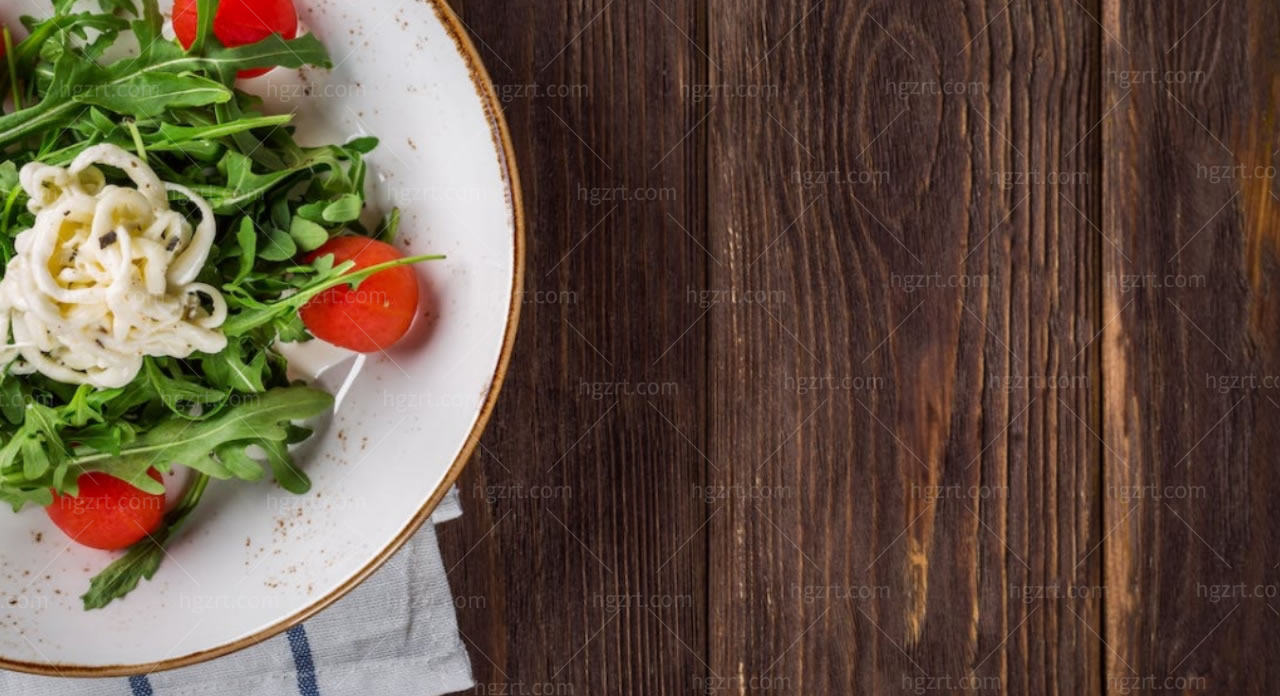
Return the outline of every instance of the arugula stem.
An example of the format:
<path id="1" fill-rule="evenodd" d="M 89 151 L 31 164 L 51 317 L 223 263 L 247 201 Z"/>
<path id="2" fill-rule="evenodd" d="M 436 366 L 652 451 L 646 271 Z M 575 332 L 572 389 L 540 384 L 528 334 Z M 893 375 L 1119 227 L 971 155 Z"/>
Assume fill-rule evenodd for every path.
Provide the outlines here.
<path id="1" fill-rule="evenodd" d="M 147 160 L 146 148 L 143 143 L 141 134 L 135 120 L 128 120 L 126 125 L 131 134 L 138 158 L 146 162 Z"/>
<path id="2" fill-rule="evenodd" d="M 9 79 L 13 98 L 15 111 L 23 109 L 22 102 L 17 75 L 16 65 L 11 33 L 7 26 L 3 28 L 3 43 L 8 66 Z"/>
<path id="3" fill-rule="evenodd" d="M 209 476 L 201 472 L 189 486 L 178 506 L 166 515 L 163 526 L 153 534 L 133 545 L 128 551 L 93 578 L 88 591 L 81 598 L 85 610 L 100 609 L 133 590 L 142 579 L 151 580 L 165 554 L 164 547 L 182 527 L 203 496 L 209 482 Z"/>
<path id="4" fill-rule="evenodd" d="M 248 331 L 268 323 L 288 311 L 295 311 L 307 302 L 328 290 L 344 284 L 357 285 L 373 275 L 392 268 L 429 261 L 446 259 L 445 255 L 422 255 L 398 259 L 340 275 L 258 308 L 245 310 L 229 317 L 223 326 L 223 332 L 230 337 L 242 335 Z M 231 288 L 224 286 L 224 290 L 231 293 Z"/>
<path id="5" fill-rule="evenodd" d="M 10 216 L 18 198 L 24 192 L 20 184 L 8 193 L 0 220 L 0 232 L 5 238 L 9 237 Z M 8 245 L 4 245 L 6 259 L 5 257 L 4 261 L 7 266 L 9 260 L 8 255 Z"/>
<path id="6" fill-rule="evenodd" d="M 379 272 L 401 266 L 411 265 L 427 261 L 444 260 L 445 255 L 419 255 L 386 262 L 341 275 L 317 286 L 303 290 L 279 302 L 267 306 L 271 308 L 289 301 L 302 304 L 324 292 L 345 283 L 354 286 Z"/>
<path id="7" fill-rule="evenodd" d="M 195 479 L 189 486 L 178 506 L 166 516 L 166 521 L 171 525 L 170 534 L 175 533 L 201 499 L 211 479 L 210 475 L 203 473 L 198 473 Z"/>

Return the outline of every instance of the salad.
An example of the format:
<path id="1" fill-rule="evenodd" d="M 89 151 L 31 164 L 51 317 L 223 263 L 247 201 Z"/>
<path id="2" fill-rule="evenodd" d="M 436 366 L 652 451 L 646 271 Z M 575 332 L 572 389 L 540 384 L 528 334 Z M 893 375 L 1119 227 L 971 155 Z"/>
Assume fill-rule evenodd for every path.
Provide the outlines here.
<path id="1" fill-rule="evenodd" d="M 52 0 L 53 15 L 40 21 L 24 16 L 20 42 L 4 27 L 0 127 L 0 500 L 17 510 L 36 504 L 76 543 L 123 553 L 94 577 L 82 598 L 85 609 L 102 608 L 156 574 L 168 543 L 197 506 L 211 480 L 262 481 L 269 469 L 276 484 L 293 493 L 307 493 L 310 480 L 291 458 L 290 447 L 311 437 L 306 421 L 331 409 L 331 394 L 290 378 L 282 345 L 319 339 L 359 352 L 381 351 L 404 337 L 417 313 L 419 287 L 411 265 L 440 256 L 404 256 L 392 245 L 400 220 L 395 210 L 376 225 L 363 225 L 366 157 L 378 144 L 372 137 L 306 148 L 295 141 L 291 115 L 266 114 L 261 100 L 236 85 L 277 67 L 331 67 L 330 55 L 313 35 L 300 35 L 293 0 L 177 0 L 172 12 L 172 41 L 155 0 L 99 0 L 87 11 L 73 0 Z M 193 472 L 183 491 L 166 491 L 166 474 L 181 466 Z"/>

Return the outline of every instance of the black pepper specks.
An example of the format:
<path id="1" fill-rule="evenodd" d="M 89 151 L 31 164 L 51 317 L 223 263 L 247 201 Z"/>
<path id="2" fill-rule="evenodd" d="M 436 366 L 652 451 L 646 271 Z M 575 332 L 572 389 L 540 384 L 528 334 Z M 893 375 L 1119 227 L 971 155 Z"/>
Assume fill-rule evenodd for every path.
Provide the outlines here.
<path id="1" fill-rule="evenodd" d="M 105 249 L 116 242 L 118 238 L 117 232 L 113 230 L 99 237 L 99 241 L 100 249 Z"/>

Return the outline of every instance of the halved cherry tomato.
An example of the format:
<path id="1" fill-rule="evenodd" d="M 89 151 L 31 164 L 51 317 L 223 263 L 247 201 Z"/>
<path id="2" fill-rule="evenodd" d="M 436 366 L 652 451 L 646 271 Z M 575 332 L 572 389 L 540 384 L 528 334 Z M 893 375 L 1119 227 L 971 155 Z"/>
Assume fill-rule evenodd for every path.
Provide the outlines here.
<path id="1" fill-rule="evenodd" d="M 233 47 L 256 43 L 274 34 L 280 34 L 287 39 L 295 39 L 298 33 L 298 16 L 293 0 L 221 0 L 214 21 L 214 34 L 224 46 Z M 184 47 L 189 48 L 195 41 L 198 25 L 197 0 L 176 0 L 173 9 L 173 25 L 177 37 Z M 238 76 L 242 79 L 257 77 L 269 72 L 270 68 L 241 71 Z"/>
<path id="2" fill-rule="evenodd" d="M 75 497 L 55 495 L 54 503 L 45 509 L 51 520 L 74 541 L 96 549 L 113 550 L 126 548 L 155 532 L 162 524 L 165 513 L 165 495 L 146 493 L 119 479 L 100 473 L 85 473 L 78 478 L 79 496 Z M 161 476 L 154 468 L 147 473 L 155 480 L 161 481 Z"/>
<path id="3" fill-rule="evenodd" d="M 377 273 L 365 280 L 354 291 L 347 284 L 332 288 L 308 302 L 299 312 L 309 331 L 319 338 L 335 345 L 359 352 L 375 352 L 389 347 L 405 335 L 410 327 L 418 308 L 419 288 L 417 277 L 408 266 L 400 266 Z M 349 236 L 333 239 L 303 258 L 309 263 L 324 255 L 334 254 L 336 265 L 349 260 L 355 261 L 354 271 L 399 259 L 404 256 L 393 246 L 367 237 Z"/>

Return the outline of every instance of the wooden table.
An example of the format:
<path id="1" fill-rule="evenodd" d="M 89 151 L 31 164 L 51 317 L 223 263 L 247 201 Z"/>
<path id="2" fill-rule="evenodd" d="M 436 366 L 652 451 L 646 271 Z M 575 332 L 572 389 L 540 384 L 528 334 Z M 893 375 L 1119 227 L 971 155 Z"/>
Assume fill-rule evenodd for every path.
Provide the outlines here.
<path id="1" fill-rule="evenodd" d="M 467 516 L 442 530 L 461 626 L 483 694 L 646 694 L 1144 693 L 1271 694 L 1280 682 L 1280 248 L 1277 219 L 1280 4 L 1270 0 L 805 0 L 455 0 L 505 100 L 525 185 L 530 255 L 518 347 L 496 415 L 461 483 Z"/>

